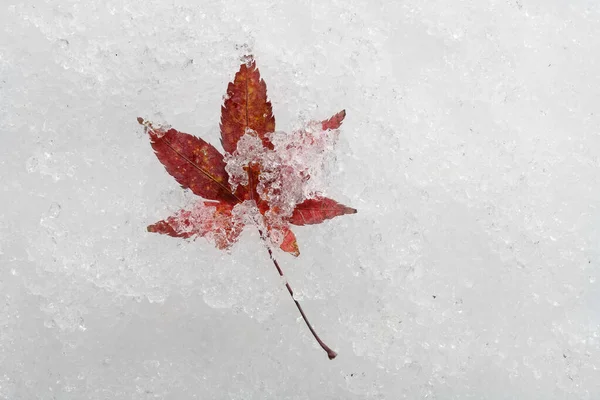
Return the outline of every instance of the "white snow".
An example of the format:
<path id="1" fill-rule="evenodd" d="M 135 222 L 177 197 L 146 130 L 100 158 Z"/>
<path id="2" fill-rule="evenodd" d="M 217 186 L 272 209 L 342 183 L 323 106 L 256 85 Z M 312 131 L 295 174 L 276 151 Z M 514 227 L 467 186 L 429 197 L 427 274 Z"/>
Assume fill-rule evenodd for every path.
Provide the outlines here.
<path id="1" fill-rule="evenodd" d="M 600 5 L 591 1 L 530 0 L 478 2 L 366 1 L 292 2 L 219 0 L 211 2 L 186 0 L 137 2 L 54 0 L 31 2 L 17 0 L 0 6 L 0 399 L 540 399 L 600 399 L 600 290 L 598 284 L 600 257 L 599 61 Z M 248 49 L 252 51 L 267 87 L 277 125 L 272 141 L 285 153 L 268 154 L 272 180 L 294 191 L 271 196 L 286 207 L 318 191 L 359 211 L 318 225 L 294 227 L 301 253 L 297 259 L 278 250 L 274 252 L 316 331 L 340 356 L 330 362 L 308 332 L 276 271 L 256 230 L 246 229 L 232 249 L 222 252 L 204 240 L 189 241 L 146 232 L 146 227 L 199 200 L 181 188 L 158 162 L 136 117 L 201 136 L 219 149 L 220 108 L 226 89 Z M 291 135 L 322 138 L 309 122 L 325 120 L 344 108 L 347 113 L 335 145 L 324 141 L 310 151 L 310 181 L 297 172 L 307 149 L 287 148 Z"/>

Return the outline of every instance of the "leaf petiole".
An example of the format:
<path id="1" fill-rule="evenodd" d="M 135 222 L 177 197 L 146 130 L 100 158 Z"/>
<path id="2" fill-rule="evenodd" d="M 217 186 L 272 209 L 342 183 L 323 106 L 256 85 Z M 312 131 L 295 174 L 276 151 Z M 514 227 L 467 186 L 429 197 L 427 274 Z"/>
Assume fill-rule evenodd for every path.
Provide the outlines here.
<path id="1" fill-rule="evenodd" d="M 285 279 L 285 284 L 288 291 L 292 299 L 296 305 L 301 315 L 312 334 L 316 340 L 322 348 L 327 354 L 329 359 L 332 360 L 337 356 L 337 353 L 327 346 L 320 338 L 308 320 L 300 304 L 294 297 L 293 291 L 291 287 L 285 278 L 283 272 L 278 263 L 274 257 L 271 249 L 267 244 L 267 249 L 270 257 L 274 264 L 280 276 Z"/>

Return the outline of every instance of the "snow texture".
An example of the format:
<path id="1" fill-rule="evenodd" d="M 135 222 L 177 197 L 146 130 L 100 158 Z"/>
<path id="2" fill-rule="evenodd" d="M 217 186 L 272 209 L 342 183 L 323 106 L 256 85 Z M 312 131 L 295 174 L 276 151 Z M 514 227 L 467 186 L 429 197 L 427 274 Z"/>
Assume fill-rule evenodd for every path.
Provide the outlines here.
<path id="1" fill-rule="evenodd" d="M 600 286 L 600 112 L 600 3 L 587 0 L 445 1 L 208 1 L 13 1 L 0 3 L 0 399 L 348 399 L 600 399 Z M 220 251 L 203 239 L 189 241 L 145 232 L 147 226 L 198 200 L 180 188 L 157 161 L 137 116 L 201 136 L 219 148 L 220 108 L 226 88 L 249 49 L 254 54 L 272 102 L 278 131 L 293 132 L 344 109 L 348 112 L 317 190 L 359 211 L 321 224 L 294 228 L 302 253 L 298 259 L 276 250 L 275 255 L 320 336 L 340 354 L 331 362 L 306 330 L 255 229 L 246 229 L 232 250 Z"/>

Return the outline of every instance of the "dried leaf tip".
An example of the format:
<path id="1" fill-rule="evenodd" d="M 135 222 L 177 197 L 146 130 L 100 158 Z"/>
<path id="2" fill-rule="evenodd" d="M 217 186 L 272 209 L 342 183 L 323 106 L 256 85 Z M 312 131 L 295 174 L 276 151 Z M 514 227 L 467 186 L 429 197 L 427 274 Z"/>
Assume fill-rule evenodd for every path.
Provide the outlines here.
<path id="1" fill-rule="evenodd" d="M 142 117 L 138 117 L 137 120 L 139 124 L 145 127 L 146 132 L 153 129 L 151 122 L 148 121 L 143 119 Z"/>
<path id="2" fill-rule="evenodd" d="M 159 125 L 156 127 L 149 121 L 145 120 L 141 117 L 137 117 L 137 121 L 145 128 L 145 132 L 149 134 L 152 137 L 156 138 L 160 138 L 164 136 L 171 127 L 167 125 Z"/>
<path id="3" fill-rule="evenodd" d="M 254 62 L 254 58 L 252 54 L 246 54 L 241 57 L 240 56 L 240 61 L 248 67 L 250 67 Z"/>
<path id="4" fill-rule="evenodd" d="M 333 116 L 329 119 L 324 121 L 322 121 L 322 128 L 325 132 L 325 130 L 329 130 L 338 129 L 343 121 L 346 115 L 346 113 L 344 109 Z"/>

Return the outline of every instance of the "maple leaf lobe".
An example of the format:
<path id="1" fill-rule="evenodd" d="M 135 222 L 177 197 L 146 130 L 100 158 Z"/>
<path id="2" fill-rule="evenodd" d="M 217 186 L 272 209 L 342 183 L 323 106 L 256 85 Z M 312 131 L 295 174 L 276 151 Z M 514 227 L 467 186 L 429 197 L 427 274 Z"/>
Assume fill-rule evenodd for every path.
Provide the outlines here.
<path id="1" fill-rule="evenodd" d="M 231 192 L 228 181 L 230 177 L 225 170 L 225 163 L 222 155 L 215 147 L 198 137 L 172 129 L 167 129 L 160 127 L 155 127 L 150 123 L 138 117 L 138 122 L 143 125 L 150 137 L 150 143 L 157 157 L 167 171 L 182 187 L 191 189 L 194 194 L 209 200 L 218 200 L 230 202 L 235 201 L 235 195 Z"/>
<path id="2" fill-rule="evenodd" d="M 272 107 L 267 98 L 266 82 L 261 78 L 255 62 L 252 58 L 249 63 L 242 64 L 233 81 L 228 84 L 227 93 L 224 104 L 221 108 L 221 142 L 225 151 L 232 154 L 236 149 L 238 140 L 246 133 L 247 129 L 255 131 L 265 147 L 272 149 L 273 146 L 265 134 L 275 131 L 275 119 L 272 113 Z"/>
<path id="3" fill-rule="evenodd" d="M 286 225 L 278 229 L 283 236 L 280 246 L 279 244 L 280 249 L 296 257 L 300 255 L 299 248 L 294 232 Z M 270 229 L 268 229 L 270 234 Z"/>
<path id="4" fill-rule="evenodd" d="M 294 234 L 292 233 L 292 235 L 286 235 L 284 239 L 284 242 L 280 245 L 280 249 L 296 257 L 298 257 L 300 254 L 299 248 Z M 289 232 L 291 233 L 291 229 Z"/>
<path id="5" fill-rule="evenodd" d="M 343 121 L 346 115 L 346 113 L 344 109 L 333 116 L 329 119 L 324 121 L 322 121 L 322 128 L 325 132 L 327 130 L 338 129 Z"/>
<path id="6" fill-rule="evenodd" d="M 218 249 L 227 249 L 236 241 L 241 232 L 241 227 L 235 224 L 232 217 L 232 210 L 235 205 L 219 202 L 199 202 L 189 210 L 184 209 L 165 219 L 157 222 L 147 227 L 148 232 L 158 233 L 180 238 L 191 238 L 197 236 L 210 236 Z"/>
<path id="7" fill-rule="evenodd" d="M 319 197 L 312 199 L 308 199 L 297 205 L 289 221 L 291 224 L 303 226 L 302 225 L 318 224 L 328 219 L 347 214 L 353 214 L 358 213 L 356 209 L 343 205 L 331 199 L 323 197 Z"/>

